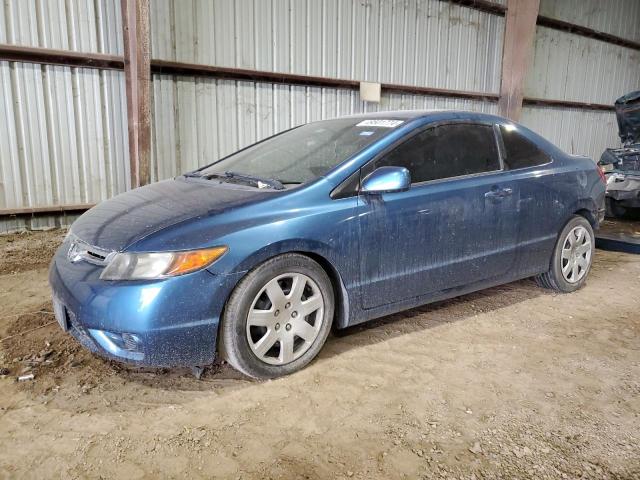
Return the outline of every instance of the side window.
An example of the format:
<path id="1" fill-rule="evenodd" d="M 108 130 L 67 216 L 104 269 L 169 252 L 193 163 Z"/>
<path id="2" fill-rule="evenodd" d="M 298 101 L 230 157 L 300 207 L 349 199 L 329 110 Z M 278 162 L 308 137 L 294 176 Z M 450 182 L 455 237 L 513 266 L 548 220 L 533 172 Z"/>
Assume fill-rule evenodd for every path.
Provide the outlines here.
<path id="1" fill-rule="evenodd" d="M 477 173 L 499 170 L 500 166 L 495 136 L 491 126 L 471 124 L 451 124 L 428 129 L 416 135 L 393 150 L 377 162 L 376 167 L 383 166 L 404 166 L 411 172 L 412 183 L 448 178 Z"/>
<path id="2" fill-rule="evenodd" d="M 510 170 L 540 165 L 550 162 L 550 158 L 532 142 L 518 132 L 511 128 L 501 125 L 500 129 L 505 151 L 504 160 L 505 168 Z"/>

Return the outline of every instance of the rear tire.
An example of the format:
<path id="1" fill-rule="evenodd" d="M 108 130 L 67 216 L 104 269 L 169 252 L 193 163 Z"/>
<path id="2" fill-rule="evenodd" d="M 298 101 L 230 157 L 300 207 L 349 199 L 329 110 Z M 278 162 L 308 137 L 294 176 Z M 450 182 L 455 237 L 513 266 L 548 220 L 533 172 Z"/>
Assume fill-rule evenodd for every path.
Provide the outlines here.
<path id="1" fill-rule="evenodd" d="M 238 284 L 227 301 L 220 328 L 220 350 L 222 355 L 234 368 L 251 377 L 258 379 L 274 378 L 290 374 L 303 368 L 315 358 L 323 346 L 330 331 L 334 313 L 334 293 L 330 279 L 320 265 L 304 255 L 291 253 L 281 255 L 266 261 L 248 273 Z"/>
<path id="2" fill-rule="evenodd" d="M 574 215 L 560 232 L 551 258 L 549 270 L 535 277 L 536 282 L 539 286 L 565 293 L 576 291 L 584 285 L 590 271 L 595 250 L 595 237 L 590 223 L 582 216 Z"/>

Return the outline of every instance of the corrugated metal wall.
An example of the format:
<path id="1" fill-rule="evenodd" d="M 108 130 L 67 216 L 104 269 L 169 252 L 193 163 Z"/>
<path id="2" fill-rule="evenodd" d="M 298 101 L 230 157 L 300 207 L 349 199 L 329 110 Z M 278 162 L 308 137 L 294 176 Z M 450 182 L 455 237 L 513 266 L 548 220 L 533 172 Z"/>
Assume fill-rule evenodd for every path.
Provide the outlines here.
<path id="1" fill-rule="evenodd" d="M 522 123 L 541 134 L 568 153 L 586 155 L 597 161 L 606 147 L 620 145 L 620 140 L 617 134 L 617 126 L 615 114 L 602 111 L 586 111 L 582 109 L 564 109 L 552 107 L 530 106 L 524 106 L 522 116 Z"/>
<path id="2" fill-rule="evenodd" d="M 636 0 L 540 0 L 540 15 L 561 20 L 634 41 L 640 41 L 640 1 Z"/>
<path id="3" fill-rule="evenodd" d="M 436 0 L 212 0 L 162 0 L 154 2 L 152 13 L 152 56 L 160 59 L 320 76 L 495 93 L 499 92 L 504 18 Z M 365 104 L 353 90 L 305 87 L 155 75 L 154 80 L 154 122 L 153 179 L 162 179 L 207 163 L 266 136 L 305 122 L 373 109 L 460 108 L 495 111 L 495 103 L 384 94 L 380 105 Z"/>
<path id="4" fill-rule="evenodd" d="M 114 0 L 4 0 L 0 5 L 0 43 L 49 48 L 65 50 L 123 55 L 122 29 L 120 1 Z"/>
<path id="5" fill-rule="evenodd" d="M 640 51 L 611 44 L 589 38 L 540 26 L 537 27 L 533 65 L 529 70 L 525 86 L 525 94 L 533 97 L 607 104 L 613 104 L 616 98 L 640 86 Z"/>
<path id="6" fill-rule="evenodd" d="M 171 177 L 178 173 L 194 169 L 265 137 L 306 122 L 367 111 L 401 109 L 422 109 L 441 108 L 474 110 L 495 113 L 497 108 L 495 103 L 414 95 L 384 94 L 380 104 L 366 104 L 359 99 L 359 92 L 347 89 L 322 88 L 188 77 L 156 76 L 154 78 L 154 106 L 152 180 Z"/>
<path id="7" fill-rule="evenodd" d="M 565 32 L 538 26 L 536 33 L 534 57 L 526 79 L 525 95 L 531 97 L 613 105 L 615 99 L 631 91 L 640 89 L 640 51 Z M 548 138 L 567 151 L 587 155 L 597 160 L 605 148 L 620 145 L 614 113 L 543 107 L 525 107 L 521 122 Z M 540 12 L 543 15 L 589 27 L 636 41 L 640 39 L 640 0 L 620 0 L 603 2 L 599 0 L 541 0 Z"/>
<path id="8" fill-rule="evenodd" d="M 0 66 L 0 208 L 99 202 L 129 188 L 129 171 L 124 74 L 120 72 L 2 61 Z M 34 46 L 78 51 L 122 54 L 120 2 L 87 1 L 49 1 L 13 0 L 0 3 L 0 43 Z M 0 222 L 0 232 L 25 227 L 42 228 L 56 225 L 56 216 L 49 216 L 27 221 L 19 220 Z"/>
<path id="9" fill-rule="evenodd" d="M 436 0 L 156 0 L 152 1 L 152 54 L 154 58 L 329 77 L 498 93 L 505 18 Z M 121 72 L 0 62 L 0 208 L 100 201 L 127 189 L 129 180 L 124 76 Z M 496 103 L 383 93 L 381 105 L 361 103 L 356 90 L 305 87 L 182 76 L 153 75 L 152 176 L 156 181 L 199 166 L 273 133 L 307 121 L 373 109 L 458 108 L 495 112 Z M 539 26 L 536 37 L 535 56 L 526 83 L 526 96 L 610 104 L 619 95 L 640 87 L 640 52 Z M 120 0 L 6 0 L 0 4 L 0 43 L 123 55 Z M 613 113 L 530 106 L 524 108 L 522 122 L 569 151 L 597 157 L 605 147 L 618 144 Z M 639 1 L 541 0 L 541 13 L 638 41 L 640 37 Z M 29 220 L 0 221 L 0 231 L 51 226 L 61 221 L 53 216 Z"/>
<path id="10" fill-rule="evenodd" d="M 504 18 L 437 0 L 177 0 L 156 0 L 152 12 L 152 57 L 161 59 L 329 77 L 476 91 L 499 92 Z"/>

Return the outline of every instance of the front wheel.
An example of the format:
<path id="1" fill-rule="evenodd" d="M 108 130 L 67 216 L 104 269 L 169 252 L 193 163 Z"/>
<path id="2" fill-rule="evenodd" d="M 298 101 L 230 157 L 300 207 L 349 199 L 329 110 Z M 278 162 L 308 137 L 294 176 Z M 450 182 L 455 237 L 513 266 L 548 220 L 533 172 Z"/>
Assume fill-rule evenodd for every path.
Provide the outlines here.
<path id="1" fill-rule="evenodd" d="M 573 292 L 583 286 L 590 270 L 595 249 L 594 233 L 590 223 L 582 216 L 574 215 L 560 233 L 553 253 L 548 271 L 536 277 L 536 282 L 541 286 L 566 293 Z"/>
<path id="2" fill-rule="evenodd" d="M 330 330 L 334 312 L 334 294 L 330 280 L 321 266 L 306 256 L 298 254 L 284 254 L 264 262 L 246 275 L 235 288 L 226 306 L 221 325 L 221 348 L 223 355 L 232 366 L 247 375 L 258 379 L 273 378 L 292 373 L 304 367 L 316 357 L 325 342 Z"/>

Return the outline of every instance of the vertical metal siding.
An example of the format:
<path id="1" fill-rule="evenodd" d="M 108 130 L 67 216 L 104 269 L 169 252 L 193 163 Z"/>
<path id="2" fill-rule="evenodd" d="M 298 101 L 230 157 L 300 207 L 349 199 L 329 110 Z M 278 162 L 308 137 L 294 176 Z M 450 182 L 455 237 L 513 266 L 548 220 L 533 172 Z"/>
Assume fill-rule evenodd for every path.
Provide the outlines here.
<path id="1" fill-rule="evenodd" d="M 567 152 L 573 154 L 587 155 L 596 161 L 599 159 L 605 148 L 620 146 L 620 140 L 617 134 L 617 124 L 614 112 L 586 111 L 579 109 L 562 109 L 551 107 L 527 106 L 523 108 L 521 123 L 543 136 Z"/>
<path id="2" fill-rule="evenodd" d="M 12 44 L 76 51 L 122 55 L 123 51 L 120 2 L 116 0 L 5 0 L 0 5 L 0 42 Z"/>
<path id="3" fill-rule="evenodd" d="M 124 97 L 124 74 L 120 72 L 7 62 L 0 62 L 0 88 L 2 95 L 0 103 L 0 174 L 0 209 L 62 204 L 99 202 L 127 189 L 129 180 L 127 147 L 126 108 Z"/>
<path id="4" fill-rule="evenodd" d="M 414 95 L 393 94 L 383 93 L 381 104 L 368 104 L 361 101 L 357 91 L 345 89 L 292 86 L 264 83 L 211 79 L 196 77 L 176 77 L 156 74 L 153 81 L 154 97 L 152 174 L 154 182 L 209 163 L 261 139 L 302 123 L 368 111 L 407 109 L 458 109 L 473 110 L 495 113 L 498 107 L 495 103 Z"/>
<path id="5" fill-rule="evenodd" d="M 127 146 L 126 107 L 123 72 L 117 72 L 0 61 L 0 208 L 12 208 L 101 201 L 127 189 L 129 174 Z M 113 0 L 5 0 L 0 5 L 0 42 L 4 43 L 76 51 L 123 55 L 120 2 Z M 52 215 L 28 219 L 0 220 L 0 233 L 27 228 L 45 228 L 68 225 L 76 216 Z"/>
<path id="6" fill-rule="evenodd" d="M 597 103 L 612 104 L 616 98 L 631 91 L 640 89 L 640 51 L 619 46 L 553 29 L 538 26 L 533 64 L 528 74 L 525 87 L 525 94 L 534 97 Z"/>
<path id="7" fill-rule="evenodd" d="M 264 70 L 454 89 L 499 92 L 504 18 L 435 0 L 154 0 L 151 11 L 153 58 Z M 120 72 L 6 62 L 0 62 L 0 208 L 69 203 L 97 202 L 129 189 L 129 172 L 124 75 Z M 269 135 L 309 121 L 375 110 L 446 108 L 497 112 L 496 103 L 384 93 L 380 105 L 361 102 L 357 90 L 293 86 L 270 83 L 153 75 L 152 176 L 155 181 L 201 166 Z M 525 87 L 528 96 L 610 104 L 617 96 L 640 87 L 640 52 L 553 30 L 538 27 L 534 61 Z M 122 26 L 119 0 L 4 0 L 0 5 L 0 43 L 122 55 Z M 613 113 L 545 107 L 524 107 L 522 122 L 569 152 L 586 154 L 597 159 L 605 147 L 620 145 Z M 602 2 L 595 0 L 542 0 L 541 13 L 639 41 L 640 9 L 638 0 Z M 68 224 L 76 217 L 51 215 L 30 219 L 0 220 L 0 233 L 23 228 L 43 228 Z"/>
<path id="8" fill-rule="evenodd" d="M 504 18 L 437 0 L 201 0 L 157 0 L 152 11 L 152 54 L 154 58 L 233 67 L 286 72 L 330 77 L 466 90 L 499 92 Z"/>
<path id="9" fill-rule="evenodd" d="M 549 17 L 565 21 L 597 30 L 631 40 L 640 41 L 640 1 L 636 0 L 541 0 L 540 5 L 540 14 Z"/>

